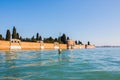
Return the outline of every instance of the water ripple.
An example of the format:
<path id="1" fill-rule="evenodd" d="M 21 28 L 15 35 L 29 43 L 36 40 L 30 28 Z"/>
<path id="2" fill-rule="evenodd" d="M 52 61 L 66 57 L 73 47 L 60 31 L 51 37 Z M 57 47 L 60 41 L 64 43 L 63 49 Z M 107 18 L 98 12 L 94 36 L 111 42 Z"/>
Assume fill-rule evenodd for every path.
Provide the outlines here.
<path id="1" fill-rule="evenodd" d="M 63 49 L 62 54 L 58 54 L 58 51 L 56 50 L 49 50 L 35 51 L 37 50 L 29 51 L 0 51 L 0 80 L 45 80 L 57 80 L 55 79 L 62 80 L 75 80 L 73 79 L 82 80 L 119 80 L 120 78 L 120 56 L 119 51 L 120 53 L 120 48 L 98 48 L 94 49 L 84 49 L 68 50 L 64 50 Z"/>

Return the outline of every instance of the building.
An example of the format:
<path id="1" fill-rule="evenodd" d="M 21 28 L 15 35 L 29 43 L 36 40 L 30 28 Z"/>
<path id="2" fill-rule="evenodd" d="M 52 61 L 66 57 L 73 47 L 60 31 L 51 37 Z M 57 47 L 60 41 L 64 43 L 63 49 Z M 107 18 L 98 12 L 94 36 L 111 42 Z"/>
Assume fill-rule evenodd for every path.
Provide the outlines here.
<path id="1" fill-rule="evenodd" d="M 67 48 L 70 49 L 74 49 L 75 45 L 75 41 L 71 40 L 68 40 L 67 43 Z"/>

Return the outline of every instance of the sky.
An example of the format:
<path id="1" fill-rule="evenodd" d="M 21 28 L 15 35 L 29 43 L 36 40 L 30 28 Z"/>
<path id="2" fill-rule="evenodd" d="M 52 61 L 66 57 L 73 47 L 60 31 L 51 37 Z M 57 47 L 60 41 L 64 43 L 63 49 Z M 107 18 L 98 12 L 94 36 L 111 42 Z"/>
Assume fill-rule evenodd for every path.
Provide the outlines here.
<path id="1" fill-rule="evenodd" d="M 120 0 L 0 0 L 0 34 L 2 34 L 5 38 L 6 30 L 9 29 L 12 31 L 13 26 L 16 26 L 17 30 L 17 31 L 21 36 L 26 37 L 30 37 L 30 38 L 38 32 L 42 37 L 47 37 L 52 36 L 54 39 L 54 37 L 58 37 L 60 34 L 64 33 L 72 39 L 75 40 L 79 40 L 83 42 L 83 43 L 87 43 L 88 40 L 89 42 L 90 40 L 91 44 L 100 45 L 120 45 Z"/>

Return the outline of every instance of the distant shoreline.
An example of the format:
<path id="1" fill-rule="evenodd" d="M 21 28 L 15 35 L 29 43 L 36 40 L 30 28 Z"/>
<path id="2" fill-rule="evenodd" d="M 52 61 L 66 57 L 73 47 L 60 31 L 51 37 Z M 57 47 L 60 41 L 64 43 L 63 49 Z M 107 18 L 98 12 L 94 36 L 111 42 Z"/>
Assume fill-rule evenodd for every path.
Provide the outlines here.
<path id="1" fill-rule="evenodd" d="M 120 46 L 96 46 L 96 48 L 120 48 Z"/>

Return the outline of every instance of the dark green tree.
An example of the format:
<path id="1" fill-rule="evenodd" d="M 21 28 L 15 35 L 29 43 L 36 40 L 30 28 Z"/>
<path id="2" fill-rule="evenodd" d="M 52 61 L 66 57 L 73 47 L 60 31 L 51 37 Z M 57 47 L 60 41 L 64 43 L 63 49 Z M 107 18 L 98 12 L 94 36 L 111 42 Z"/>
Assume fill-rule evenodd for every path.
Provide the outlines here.
<path id="1" fill-rule="evenodd" d="M 55 37 L 54 42 L 58 42 L 57 37 L 56 39 Z"/>
<path id="2" fill-rule="evenodd" d="M 44 42 L 47 43 L 54 43 L 54 39 L 51 37 L 47 38 L 44 38 Z"/>
<path id="3" fill-rule="evenodd" d="M 90 42 L 88 41 L 87 45 L 90 45 Z"/>
<path id="4" fill-rule="evenodd" d="M 66 35 L 64 33 L 61 37 L 61 41 L 65 44 L 67 43 Z"/>
<path id="5" fill-rule="evenodd" d="M 0 40 L 3 40 L 2 34 L 0 34 Z"/>
<path id="6" fill-rule="evenodd" d="M 79 42 L 77 43 L 82 45 L 83 43 L 81 41 L 77 41 Z"/>
<path id="7" fill-rule="evenodd" d="M 39 33 L 37 33 L 36 35 L 36 39 L 38 42 L 39 38 Z"/>
<path id="8" fill-rule="evenodd" d="M 12 35 L 12 39 L 17 39 L 17 34 L 15 26 L 14 25 Z"/>
<path id="9" fill-rule="evenodd" d="M 38 40 L 41 41 L 42 39 L 42 37 L 40 35 Z"/>
<path id="10" fill-rule="evenodd" d="M 20 39 L 19 34 L 20 33 L 15 34 L 17 35 L 17 39 Z"/>
<path id="11" fill-rule="evenodd" d="M 78 44 L 77 40 L 76 39 L 75 44 Z"/>
<path id="12" fill-rule="evenodd" d="M 49 43 L 54 43 L 54 39 L 51 37 L 49 37 L 48 40 Z"/>
<path id="13" fill-rule="evenodd" d="M 7 30 L 6 35 L 6 40 L 9 41 L 10 41 L 11 37 L 11 35 L 10 30 Z"/>
<path id="14" fill-rule="evenodd" d="M 67 37 L 67 40 L 69 40 L 69 37 Z"/>
<path id="15" fill-rule="evenodd" d="M 34 42 L 36 41 L 34 37 L 35 36 L 32 36 L 31 41 Z"/>

